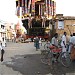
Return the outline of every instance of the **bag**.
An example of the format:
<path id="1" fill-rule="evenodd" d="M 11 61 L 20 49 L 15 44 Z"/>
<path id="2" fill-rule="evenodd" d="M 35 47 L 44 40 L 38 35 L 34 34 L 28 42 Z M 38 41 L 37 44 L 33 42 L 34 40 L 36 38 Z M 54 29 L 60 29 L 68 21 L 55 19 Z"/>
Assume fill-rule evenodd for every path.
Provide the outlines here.
<path id="1" fill-rule="evenodd" d="M 70 55 L 72 60 L 75 60 L 75 45 L 73 45 L 71 49 L 71 55 Z"/>

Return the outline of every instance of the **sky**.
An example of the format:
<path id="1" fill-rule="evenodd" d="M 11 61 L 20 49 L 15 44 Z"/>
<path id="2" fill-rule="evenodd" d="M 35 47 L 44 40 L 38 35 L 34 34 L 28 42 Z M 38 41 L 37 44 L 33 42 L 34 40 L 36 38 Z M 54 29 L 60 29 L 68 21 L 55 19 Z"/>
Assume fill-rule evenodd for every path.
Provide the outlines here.
<path id="1" fill-rule="evenodd" d="M 15 21 L 16 17 L 15 16 L 15 9 L 16 11 L 15 4 L 15 0 L 0 0 L 0 19 L 7 21 L 11 21 L 9 22 Z M 75 5 L 75 0 L 55 0 L 56 2 L 56 14 L 63 14 L 65 16 L 75 16 L 75 7 L 74 9 Z"/>
<path id="2" fill-rule="evenodd" d="M 15 5 L 15 3 L 16 5 L 15 0 L 0 0 L 0 20 L 3 20 L 9 22 L 17 21 L 14 19 L 16 19 L 15 12 L 16 10 Z"/>
<path id="3" fill-rule="evenodd" d="M 56 2 L 56 13 L 59 14 L 63 14 L 65 16 L 75 16 L 75 0 L 55 0 Z"/>

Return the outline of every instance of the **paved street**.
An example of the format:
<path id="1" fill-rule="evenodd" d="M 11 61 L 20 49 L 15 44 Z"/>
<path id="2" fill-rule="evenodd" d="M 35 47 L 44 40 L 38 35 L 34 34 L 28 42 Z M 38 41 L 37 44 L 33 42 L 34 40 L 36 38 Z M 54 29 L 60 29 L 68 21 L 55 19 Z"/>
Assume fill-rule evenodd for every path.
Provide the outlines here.
<path id="1" fill-rule="evenodd" d="M 71 66 L 68 68 L 63 67 L 60 63 L 56 63 L 53 65 L 53 69 L 50 68 L 50 66 L 46 65 L 42 63 L 41 64 L 40 57 L 40 50 L 36 51 L 33 43 L 13 43 L 9 42 L 8 41 L 7 46 L 5 49 L 4 61 L 2 62 L 0 62 L 0 75 L 75 75 L 75 62 L 72 62 Z M 41 47 L 41 51 L 43 48 L 44 47 Z"/>

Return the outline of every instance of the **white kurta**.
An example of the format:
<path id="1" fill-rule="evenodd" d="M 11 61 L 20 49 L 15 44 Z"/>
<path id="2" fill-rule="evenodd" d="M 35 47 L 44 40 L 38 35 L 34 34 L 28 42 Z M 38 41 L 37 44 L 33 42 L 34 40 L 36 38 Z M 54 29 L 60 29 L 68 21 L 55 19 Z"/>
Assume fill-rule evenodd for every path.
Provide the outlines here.
<path id="1" fill-rule="evenodd" d="M 67 36 L 63 35 L 61 40 L 62 52 L 66 52 L 66 47 L 65 49 L 66 41 L 66 37 Z M 63 44 L 65 43 L 65 45 Z M 64 40 L 64 43 L 63 42 Z"/>
<path id="2" fill-rule="evenodd" d="M 2 50 L 1 41 L 2 43 L 2 37 L 0 37 L 0 50 Z"/>
<path id="3" fill-rule="evenodd" d="M 71 43 L 75 44 L 75 36 L 72 36 L 70 40 Z"/>

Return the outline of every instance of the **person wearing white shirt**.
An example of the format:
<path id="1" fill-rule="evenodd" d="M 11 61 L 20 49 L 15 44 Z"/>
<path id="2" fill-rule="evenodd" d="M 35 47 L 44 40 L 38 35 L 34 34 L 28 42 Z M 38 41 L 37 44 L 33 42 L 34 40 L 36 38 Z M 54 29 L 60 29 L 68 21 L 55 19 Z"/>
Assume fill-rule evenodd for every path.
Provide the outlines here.
<path id="1" fill-rule="evenodd" d="M 70 55 L 72 60 L 75 60 L 75 33 L 73 33 L 73 35 L 71 39 L 70 40 L 71 48 L 70 52 L 71 54 Z"/>
<path id="2" fill-rule="evenodd" d="M 52 45 L 58 47 L 58 33 L 55 33 L 54 36 L 51 41 Z"/>
<path id="3" fill-rule="evenodd" d="M 61 42 L 62 52 L 66 52 L 66 35 L 67 33 L 65 31 L 62 37 Z"/>
<path id="4" fill-rule="evenodd" d="M 70 42 L 71 47 L 73 46 L 71 45 L 75 45 L 75 34 L 74 32 L 72 37 L 71 37 L 69 42 Z M 71 50 L 71 48 L 69 49 Z"/>
<path id="5" fill-rule="evenodd" d="M 1 61 L 2 63 L 4 54 L 5 50 L 4 52 L 5 44 L 6 46 L 4 39 L 5 41 L 4 36 L 1 40 Z"/>
<path id="6" fill-rule="evenodd" d="M 71 52 L 72 42 L 71 42 L 73 38 L 71 37 L 74 35 L 70 35 L 69 44 L 68 52 L 70 53 Z"/>
<path id="7" fill-rule="evenodd" d="M 51 41 L 52 46 L 55 46 L 55 49 L 58 49 L 58 33 L 55 33 Z M 53 61 L 57 61 L 58 59 L 58 57 L 59 53 L 53 53 L 53 58 L 54 56 Z"/>
<path id="8" fill-rule="evenodd" d="M 70 44 L 71 42 L 74 46 L 75 44 L 75 33 L 73 33 L 73 35 L 70 40 Z"/>
<path id="9" fill-rule="evenodd" d="M 42 41 L 40 37 L 39 42 L 39 46 L 42 46 Z"/>
<path id="10" fill-rule="evenodd" d="M 0 50 L 2 50 L 2 46 L 1 45 L 2 41 L 2 37 L 0 37 Z"/>
<path id="11" fill-rule="evenodd" d="M 2 39 L 2 43 L 1 41 L 3 49 L 6 47 L 6 41 L 4 37 Z"/>

